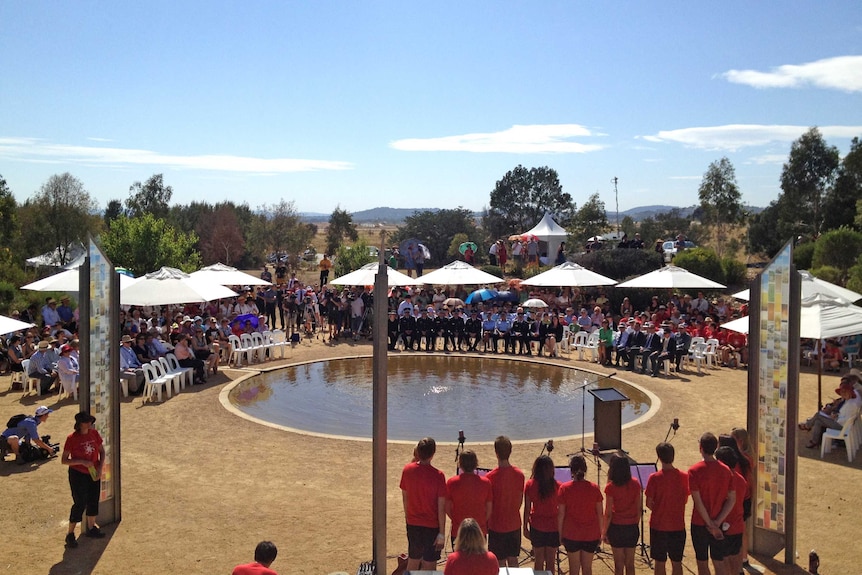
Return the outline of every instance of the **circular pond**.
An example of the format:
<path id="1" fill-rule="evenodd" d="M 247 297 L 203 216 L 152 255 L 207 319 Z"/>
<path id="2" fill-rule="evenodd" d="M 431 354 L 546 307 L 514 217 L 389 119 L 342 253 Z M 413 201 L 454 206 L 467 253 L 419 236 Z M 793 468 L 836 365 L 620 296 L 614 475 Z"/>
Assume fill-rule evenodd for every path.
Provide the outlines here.
<path id="1" fill-rule="evenodd" d="M 614 387 L 630 399 L 622 403 L 622 422 L 628 423 L 647 413 L 650 407 L 650 397 L 639 388 L 574 368 L 503 358 L 403 354 L 388 359 L 388 436 L 390 440 L 414 441 L 423 436 L 435 437 L 439 441 L 457 441 L 459 429 L 472 442 L 492 441 L 501 433 L 517 440 L 539 440 L 580 434 L 582 429 L 582 408 L 585 415 L 584 431 L 593 431 L 593 398 L 590 389 Z M 372 436 L 372 358 L 364 357 L 306 363 L 260 374 L 240 383 L 229 391 L 229 401 L 240 411 L 252 417 L 299 431 L 366 439 Z M 586 391 L 580 387 L 587 381 Z"/>

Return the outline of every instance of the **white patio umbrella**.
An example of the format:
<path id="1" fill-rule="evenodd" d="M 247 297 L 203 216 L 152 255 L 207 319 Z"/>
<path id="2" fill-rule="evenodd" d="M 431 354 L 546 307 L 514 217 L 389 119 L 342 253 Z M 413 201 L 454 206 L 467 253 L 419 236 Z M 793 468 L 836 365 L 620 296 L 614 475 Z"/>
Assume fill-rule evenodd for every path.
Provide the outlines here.
<path id="1" fill-rule="evenodd" d="M 842 298 L 850 302 L 855 302 L 862 299 L 862 295 L 854 291 L 850 290 L 816 277 L 806 270 L 800 270 L 799 273 L 801 277 L 801 292 L 802 298 L 806 298 L 816 294 L 823 294 Z M 750 301 L 750 290 L 746 289 L 732 295 L 732 297 L 746 301 Z"/>
<path id="2" fill-rule="evenodd" d="M 360 268 L 349 273 L 334 279 L 329 282 L 334 285 L 347 286 L 363 286 L 374 285 L 375 279 L 379 264 L 375 261 L 364 265 Z M 388 266 L 387 267 L 387 285 L 390 287 L 399 286 L 418 285 L 422 283 L 420 280 L 411 277 Z"/>
<path id="3" fill-rule="evenodd" d="M 668 289 L 716 289 L 725 288 L 726 286 L 690 272 L 678 266 L 669 265 L 617 285 L 618 288 L 645 288 Z"/>
<path id="4" fill-rule="evenodd" d="M 36 291 L 51 292 L 58 291 L 78 293 L 79 287 L 79 267 L 61 272 L 22 286 L 21 289 Z M 124 274 L 119 274 L 120 278 L 120 287 L 123 289 L 134 283 L 137 279 Z"/>
<path id="5" fill-rule="evenodd" d="M 862 307 L 856 306 L 844 299 L 823 294 L 816 294 L 802 299 L 800 314 L 800 337 L 816 340 L 843 337 L 862 333 Z M 745 316 L 720 325 L 728 330 L 749 334 L 749 316 Z"/>
<path id="6" fill-rule="evenodd" d="M 0 315 L 0 335 L 4 335 L 33 327 L 35 324 L 23 322 L 7 316 Z"/>
<path id="7" fill-rule="evenodd" d="M 190 274 L 193 278 L 213 283 L 224 286 L 237 285 L 270 285 L 272 283 L 241 271 L 236 268 L 221 263 L 217 263 L 201 269 Z"/>
<path id="8" fill-rule="evenodd" d="M 525 301 L 522 305 L 522 307 L 529 308 L 547 308 L 548 304 L 542 300 L 537 298 L 532 298 Z"/>
<path id="9" fill-rule="evenodd" d="M 522 285 L 541 286 L 547 287 L 570 286 L 591 286 L 614 285 L 618 282 L 614 280 L 585 268 L 574 262 L 565 262 L 553 268 L 521 282 Z"/>
<path id="10" fill-rule="evenodd" d="M 465 262 L 461 261 L 454 261 L 417 279 L 420 283 L 428 285 L 477 285 L 503 283 L 505 280 L 476 268 Z"/>
<path id="11" fill-rule="evenodd" d="M 237 294 L 224 286 L 194 278 L 187 274 L 174 268 L 164 267 L 159 270 L 142 277 L 127 287 L 121 290 L 120 299 L 122 305 L 138 305 L 143 306 L 176 304 L 208 301 L 236 296 Z"/>

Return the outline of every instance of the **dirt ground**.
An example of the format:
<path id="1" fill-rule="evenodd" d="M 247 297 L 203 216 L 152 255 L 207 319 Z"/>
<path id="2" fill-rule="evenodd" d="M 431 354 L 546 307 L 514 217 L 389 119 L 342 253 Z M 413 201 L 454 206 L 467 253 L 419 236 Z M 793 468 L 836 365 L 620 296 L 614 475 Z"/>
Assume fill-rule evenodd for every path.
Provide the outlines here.
<path id="1" fill-rule="evenodd" d="M 64 467 L 56 459 L 21 467 L 10 461 L 0 464 L 5 496 L 0 506 L 6 542 L 0 551 L 0 571 L 21 574 L 82 574 L 229 573 L 234 565 L 251 560 L 255 544 L 264 538 L 276 542 L 280 553 L 272 567 L 282 574 L 354 574 L 360 563 L 371 559 L 371 443 L 303 435 L 265 426 L 240 418 L 223 407 L 219 394 L 232 380 L 249 375 L 250 370 L 225 370 L 207 385 L 186 390 L 164 402 L 143 404 L 140 398 L 122 401 L 122 432 L 123 520 L 104 527 L 109 536 L 101 540 L 81 539 L 78 549 L 64 550 L 63 542 L 71 500 Z M 819 459 L 819 452 L 802 448 L 799 463 L 797 566 L 783 566 L 783 558 L 751 557 L 763 573 L 804 574 L 809 550 L 816 549 L 821 559 L 821 574 L 858 573 L 861 554 L 853 543 L 862 533 L 862 509 L 858 497 L 862 457 L 849 465 L 842 449 Z M 702 431 L 726 432 L 745 423 L 745 371 L 720 368 L 699 375 L 691 373 L 657 379 L 631 374 L 624 378 L 657 394 L 662 405 L 653 419 L 623 430 L 623 446 L 635 460 L 652 461 L 654 445 L 664 438 L 674 417 L 682 426 L 673 438 L 679 466 L 688 467 L 698 459 L 697 440 Z M 56 410 L 39 429 L 61 442 L 71 430 L 77 406 L 69 399 L 23 397 L 19 392 L 0 392 L 0 420 L 44 403 Z M 388 555 L 407 550 L 398 483 L 402 465 L 410 459 L 413 445 L 392 443 L 388 450 Z M 284 363 L 371 353 L 370 343 L 328 345 L 314 340 L 292 350 Z M 802 373 L 801 413 L 806 417 L 816 405 L 816 374 Z M 511 462 L 527 470 L 543 445 L 539 443 L 516 444 Z M 553 454 L 558 465 L 581 444 L 579 439 L 559 439 Z M 494 465 L 492 445 L 467 444 L 479 455 L 480 465 Z M 595 561 L 595 573 L 613 573 L 611 555 L 601 553 Z M 697 572 L 689 544 L 684 564 L 688 573 Z M 449 444 L 439 450 L 447 459 L 438 463 L 448 473 Z M 838 378 L 826 375 L 823 390 L 833 390 Z M 636 562 L 639 574 L 650 570 L 640 556 Z M 390 573 L 396 564 L 391 558 L 384 573 Z M 563 358 L 561 364 L 579 363 L 577 359 Z M 476 417 L 483 417 L 481 406 L 476 406 Z M 588 478 L 596 477 L 591 463 Z M 598 373 L 610 372 L 592 364 Z"/>

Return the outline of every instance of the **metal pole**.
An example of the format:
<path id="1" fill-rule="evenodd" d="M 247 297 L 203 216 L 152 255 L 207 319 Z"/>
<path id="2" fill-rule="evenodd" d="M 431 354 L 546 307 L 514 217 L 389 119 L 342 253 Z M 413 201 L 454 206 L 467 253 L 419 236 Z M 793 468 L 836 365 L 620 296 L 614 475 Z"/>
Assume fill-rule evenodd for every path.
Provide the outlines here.
<path id="1" fill-rule="evenodd" d="M 387 382 L 388 378 L 387 333 L 388 305 L 388 273 L 384 253 L 385 232 L 381 232 L 381 239 L 377 271 L 374 287 L 373 370 L 373 457 L 372 484 L 373 508 L 373 560 L 378 574 L 386 571 L 387 481 Z"/>
<path id="2" fill-rule="evenodd" d="M 618 179 L 619 178 L 615 177 L 611 179 L 612 183 L 613 181 L 615 194 L 616 212 L 617 241 L 621 240 L 620 239 L 620 231 L 619 216 L 618 193 L 617 185 L 618 183 Z"/>

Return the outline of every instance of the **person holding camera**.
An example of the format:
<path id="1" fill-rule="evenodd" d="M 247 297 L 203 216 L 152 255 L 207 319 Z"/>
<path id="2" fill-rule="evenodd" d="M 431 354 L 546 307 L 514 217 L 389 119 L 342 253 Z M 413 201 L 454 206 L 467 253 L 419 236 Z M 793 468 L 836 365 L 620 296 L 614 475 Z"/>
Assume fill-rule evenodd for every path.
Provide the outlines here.
<path id="1" fill-rule="evenodd" d="M 8 422 L 15 424 L 7 427 L 0 435 L 0 451 L 10 451 L 15 454 L 17 463 L 23 465 L 26 461 L 21 451 L 22 444 L 34 443 L 40 448 L 47 452 L 47 458 L 55 454 L 55 449 L 40 437 L 37 428 L 42 423 L 47 419 L 52 410 L 43 405 L 37 408 L 34 415 L 25 417 L 15 416 Z"/>
<path id="2" fill-rule="evenodd" d="M 93 426 L 95 418 L 84 410 L 75 415 L 74 432 L 67 437 L 63 448 L 62 463 L 69 466 L 68 474 L 73 502 L 70 512 L 68 531 L 65 540 L 66 548 L 75 548 L 78 544 L 75 534 L 76 525 L 82 522 L 83 516 L 86 510 L 86 529 L 82 534 L 92 538 L 101 538 L 105 535 L 96 524 L 99 508 L 101 477 L 105 456 L 102 438 Z"/>

